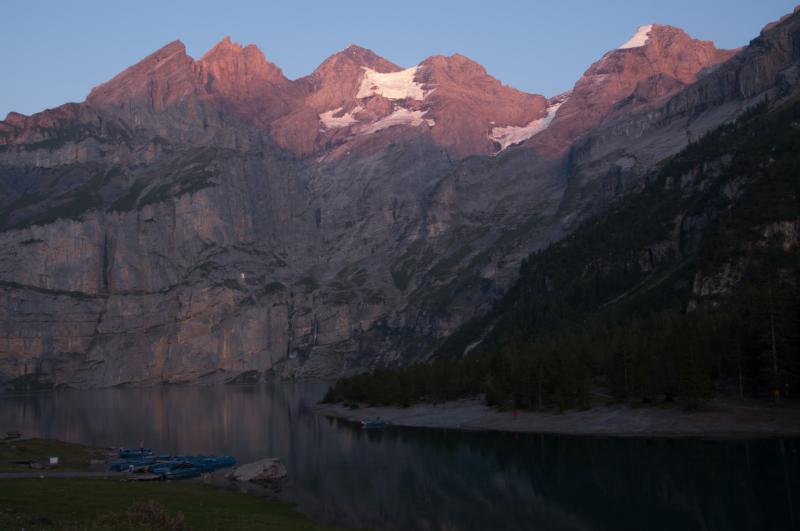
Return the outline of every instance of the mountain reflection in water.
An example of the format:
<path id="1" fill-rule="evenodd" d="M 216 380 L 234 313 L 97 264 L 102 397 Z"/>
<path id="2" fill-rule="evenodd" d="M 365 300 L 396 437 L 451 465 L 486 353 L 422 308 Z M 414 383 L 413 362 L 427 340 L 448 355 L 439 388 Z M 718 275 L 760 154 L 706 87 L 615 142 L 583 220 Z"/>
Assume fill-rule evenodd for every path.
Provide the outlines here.
<path id="1" fill-rule="evenodd" d="M 356 426 L 316 415 L 312 409 L 327 385 L 303 383 L 240 387 L 171 387 L 87 391 L 67 390 L 28 396 L 0 396 L 0 428 L 18 430 L 26 436 L 50 437 L 102 446 L 136 446 L 140 440 L 161 452 L 233 454 L 241 463 L 273 455 L 286 463 L 291 479 L 282 495 L 297 503 L 299 509 L 323 522 L 385 529 L 539 529 L 678 530 L 797 529 L 800 523 L 800 440 L 718 441 L 568 437 L 410 429 L 363 430 Z"/>

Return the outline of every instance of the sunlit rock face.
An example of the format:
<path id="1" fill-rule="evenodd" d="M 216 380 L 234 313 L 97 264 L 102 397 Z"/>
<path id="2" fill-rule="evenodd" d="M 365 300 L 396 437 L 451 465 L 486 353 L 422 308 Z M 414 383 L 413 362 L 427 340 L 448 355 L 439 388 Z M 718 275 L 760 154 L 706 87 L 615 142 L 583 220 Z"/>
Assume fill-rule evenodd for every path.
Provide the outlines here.
<path id="1" fill-rule="evenodd" d="M 771 27 L 735 56 L 669 27 L 654 26 L 638 33 L 629 45 L 605 54 L 567 94 L 547 98 L 506 87 L 464 56 L 434 57 L 405 69 L 355 45 L 334 55 L 308 76 L 291 81 L 257 49 L 223 40 L 198 61 L 188 56 L 181 42 L 171 43 L 92 91 L 86 100 L 29 116 L 11 113 L 0 126 L 0 381 L 23 385 L 113 386 L 184 382 L 256 381 L 265 378 L 327 377 L 426 358 L 438 342 L 468 320 L 485 312 L 516 276 L 521 258 L 569 233 L 585 216 L 603 209 L 639 182 L 658 161 L 682 149 L 688 141 L 733 118 L 766 94 L 776 103 L 796 93 L 797 14 Z"/>
<path id="2" fill-rule="evenodd" d="M 613 116 L 624 116 L 640 108 L 660 103 L 696 81 L 718 65 L 731 58 L 737 51 L 717 49 L 712 42 L 693 39 L 681 30 L 670 26 L 650 25 L 641 27 L 633 37 L 619 48 L 608 52 L 590 67 L 576 83 L 546 131 L 530 141 L 531 147 L 552 153 L 564 153 L 576 138 Z"/>

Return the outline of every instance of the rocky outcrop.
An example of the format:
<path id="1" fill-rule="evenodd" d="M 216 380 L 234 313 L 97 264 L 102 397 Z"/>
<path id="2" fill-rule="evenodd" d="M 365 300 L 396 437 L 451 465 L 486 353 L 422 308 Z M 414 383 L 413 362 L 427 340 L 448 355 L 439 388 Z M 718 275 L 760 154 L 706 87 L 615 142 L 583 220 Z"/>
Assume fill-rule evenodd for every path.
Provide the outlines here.
<path id="1" fill-rule="evenodd" d="M 449 57 L 435 56 L 427 59 L 420 64 L 420 82 L 431 91 L 429 113 L 436 123 L 432 130 L 432 141 L 460 157 L 475 154 L 491 154 L 498 151 L 498 147 L 487 132 L 499 127 L 521 127 L 546 116 L 547 101 L 543 96 L 524 93 L 504 85 L 489 75 L 483 67 L 466 57 L 457 54 Z"/>

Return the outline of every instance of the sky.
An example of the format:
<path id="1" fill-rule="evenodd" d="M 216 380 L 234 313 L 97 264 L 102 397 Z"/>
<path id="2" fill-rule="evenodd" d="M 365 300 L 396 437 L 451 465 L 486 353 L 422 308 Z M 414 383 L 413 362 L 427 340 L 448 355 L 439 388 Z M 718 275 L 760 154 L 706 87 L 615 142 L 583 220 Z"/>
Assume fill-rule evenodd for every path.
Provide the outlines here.
<path id="1" fill-rule="evenodd" d="M 768 23 L 791 11 L 798 0 L 546 0 L 424 0 L 381 1 L 345 0 L 284 0 L 280 1 L 192 0 L 127 1 L 107 0 L 0 0 L 4 53 L 0 53 L 0 119 L 10 111 L 29 114 L 72 101 L 82 101 L 91 89 L 167 43 L 180 38 L 191 56 L 198 58 L 226 35 L 242 44 L 256 44 L 270 61 L 278 65 L 292 79 L 308 74 L 325 58 L 353 43 L 366 47 L 400 66 L 411 67 L 431 55 L 461 53 L 482 64 L 493 77 L 520 90 L 551 96 L 569 89 L 591 63 L 629 39 L 640 25 L 659 23 L 680 27 L 694 37 L 713 41 L 721 48 L 745 46 Z"/>

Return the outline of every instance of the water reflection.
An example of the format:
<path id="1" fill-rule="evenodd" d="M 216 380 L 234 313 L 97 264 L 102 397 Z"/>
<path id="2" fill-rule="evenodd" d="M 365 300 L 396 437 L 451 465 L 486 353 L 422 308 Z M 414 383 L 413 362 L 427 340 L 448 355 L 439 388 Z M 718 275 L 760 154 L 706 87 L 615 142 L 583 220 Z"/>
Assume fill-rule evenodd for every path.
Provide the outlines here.
<path id="1" fill-rule="evenodd" d="M 260 387 L 196 387 L 60 392 L 31 396 L 0 396 L 0 428 L 103 446 L 130 446 L 141 440 L 160 451 L 179 453 L 231 453 L 244 462 L 274 455 L 285 462 L 292 478 L 285 494 L 305 512 L 325 522 L 388 529 L 595 529 L 599 530 L 754 529 L 797 529 L 797 508 L 800 503 L 800 440 L 731 441 L 625 440 L 406 429 L 367 430 L 316 415 L 310 410 L 326 389 L 320 384 L 281 384 Z"/>

